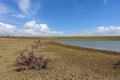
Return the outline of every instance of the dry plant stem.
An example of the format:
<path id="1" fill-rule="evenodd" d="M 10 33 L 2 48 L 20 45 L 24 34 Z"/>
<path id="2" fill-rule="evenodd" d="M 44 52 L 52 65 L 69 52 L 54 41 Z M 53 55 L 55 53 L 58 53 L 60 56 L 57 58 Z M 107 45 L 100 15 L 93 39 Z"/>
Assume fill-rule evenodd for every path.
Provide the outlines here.
<path id="1" fill-rule="evenodd" d="M 40 54 L 41 52 L 41 44 L 39 39 L 37 42 L 36 40 L 32 46 L 31 45 L 31 50 L 29 50 L 27 49 L 19 52 L 20 54 L 17 58 L 15 62 L 15 66 L 17 67 L 16 71 L 20 72 L 21 71 L 34 69 L 35 70 L 46 69 L 49 61 L 51 60 L 44 58 L 44 56 Z"/>

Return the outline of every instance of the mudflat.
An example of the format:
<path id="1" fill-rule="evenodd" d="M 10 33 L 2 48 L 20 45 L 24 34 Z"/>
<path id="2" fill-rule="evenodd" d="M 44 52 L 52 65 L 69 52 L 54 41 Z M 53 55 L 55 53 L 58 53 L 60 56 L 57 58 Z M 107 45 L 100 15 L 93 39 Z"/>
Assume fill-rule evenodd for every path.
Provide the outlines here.
<path id="1" fill-rule="evenodd" d="M 54 39 L 52 42 L 49 37 L 47 38 L 0 38 L 0 80 L 120 80 L 120 68 L 113 68 L 113 66 L 120 57 L 119 53 L 110 52 L 95 50 L 88 49 L 77 47 L 65 45 L 58 43 L 54 42 Z M 27 70 L 19 72 L 17 72 L 13 69 L 15 69 L 15 66 L 13 66 L 16 59 L 19 54 L 16 52 L 20 52 L 18 51 L 23 50 L 30 47 L 36 39 L 37 40 L 40 39 L 41 41 L 42 47 L 42 54 L 46 57 L 50 58 L 52 60 L 50 64 L 49 62 L 49 67 L 46 69 L 42 69 L 38 71 L 32 70 Z"/>

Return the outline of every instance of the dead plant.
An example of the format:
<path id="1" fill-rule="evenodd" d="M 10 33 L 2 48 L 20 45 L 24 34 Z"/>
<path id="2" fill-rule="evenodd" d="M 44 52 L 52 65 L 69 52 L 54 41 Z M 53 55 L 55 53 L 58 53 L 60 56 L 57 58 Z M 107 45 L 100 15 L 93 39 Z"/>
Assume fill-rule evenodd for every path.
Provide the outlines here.
<path id="1" fill-rule="evenodd" d="M 27 50 L 23 50 L 19 52 L 19 56 L 17 58 L 15 62 L 15 66 L 17 67 L 16 70 L 17 71 L 21 72 L 20 71 L 35 69 L 34 70 L 46 69 L 48 65 L 48 62 L 50 62 L 50 59 L 44 58 L 44 56 L 40 54 L 41 52 L 41 47 L 40 40 L 37 41 L 36 40 L 32 46 L 31 45 L 31 50 L 25 49 Z"/>

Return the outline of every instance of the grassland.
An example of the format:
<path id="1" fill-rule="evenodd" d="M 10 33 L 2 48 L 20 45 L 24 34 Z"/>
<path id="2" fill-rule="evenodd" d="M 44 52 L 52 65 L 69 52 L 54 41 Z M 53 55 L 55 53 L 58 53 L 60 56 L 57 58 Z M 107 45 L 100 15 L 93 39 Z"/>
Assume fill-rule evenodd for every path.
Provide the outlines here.
<path id="1" fill-rule="evenodd" d="M 48 69 L 41 69 L 40 71 L 30 70 L 19 72 L 14 71 L 15 68 L 14 63 L 18 55 L 18 53 L 17 52 L 24 49 L 29 48 L 32 43 L 33 45 L 33 41 L 34 41 L 40 38 L 37 38 L 0 38 L 0 80 L 120 80 L 120 70 L 119 68 L 115 69 L 113 68 L 113 64 L 117 63 L 116 62 L 116 60 L 120 59 L 120 55 L 119 54 L 117 55 L 113 53 L 115 52 L 109 52 L 111 53 L 97 50 L 94 50 L 71 46 L 69 46 L 53 42 L 50 40 L 66 39 L 64 38 L 58 38 L 52 37 L 54 38 L 48 37 L 44 37 L 46 38 L 41 38 L 40 37 L 43 46 L 42 49 L 43 49 L 42 54 L 47 57 L 49 57 L 52 61 L 49 65 Z M 111 38 L 111 40 L 115 40 L 115 38 Z M 119 40 L 118 36 L 116 39 Z M 73 39 L 72 37 L 71 39 Z M 104 38 L 105 40 L 105 37 Z M 106 53 L 108 54 L 105 54 Z"/>
<path id="2" fill-rule="evenodd" d="M 61 37 L 63 36 L 55 37 L 51 37 L 47 36 L 49 37 L 41 37 L 43 38 L 47 38 L 55 40 L 55 39 L 58 40 L 62 40 L 60 39 L 67 40 L 65 39 L 70 40 L 120 40 L 120 36 L 67 36 Z"/>

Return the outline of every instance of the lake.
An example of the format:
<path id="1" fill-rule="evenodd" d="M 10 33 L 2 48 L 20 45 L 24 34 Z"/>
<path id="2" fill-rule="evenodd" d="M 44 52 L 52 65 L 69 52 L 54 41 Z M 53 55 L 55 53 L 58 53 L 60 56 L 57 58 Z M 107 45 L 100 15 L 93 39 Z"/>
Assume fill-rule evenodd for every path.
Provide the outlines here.
<path id="1" fill-rule="evenodd" d="M 62 40 L 58 41 L 61 42 L 61 43 L 70 45 L 83 47 L 97 49 L 104 50 L 115 51 L 120 52 L 120 41 L 113 41 L 107 40 L 109 41 L 103 40 Z"/>

